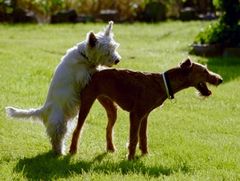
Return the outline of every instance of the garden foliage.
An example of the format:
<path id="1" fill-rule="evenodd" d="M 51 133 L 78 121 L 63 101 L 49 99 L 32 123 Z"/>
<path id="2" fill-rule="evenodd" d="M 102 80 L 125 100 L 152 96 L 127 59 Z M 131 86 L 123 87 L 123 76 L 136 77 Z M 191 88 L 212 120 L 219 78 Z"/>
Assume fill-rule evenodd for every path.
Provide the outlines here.
<path id="1" fill-rule="evenodd" d="M 238 0 L 215 0 L 214 3 L 215 7 L 221 11 L 221 14 L 218 21 L 213 24 L 210 25 L 196 36 L 194 43 L 207 44 L 220 44 L 224 47 L 240 47 L 240 26 L 238 22 L 239 21 L 240 13 L 240 4 Z"/>

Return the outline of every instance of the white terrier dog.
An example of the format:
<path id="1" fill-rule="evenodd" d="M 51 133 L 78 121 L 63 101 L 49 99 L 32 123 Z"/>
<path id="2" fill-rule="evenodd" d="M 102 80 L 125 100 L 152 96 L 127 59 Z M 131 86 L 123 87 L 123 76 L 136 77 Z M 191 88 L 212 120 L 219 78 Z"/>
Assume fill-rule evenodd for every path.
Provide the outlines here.
<path id="1" fill-rule="evenodd" d="M 59 154 L 64 154 L 64 141 L 67 130 L 67 123 L 75 117 L 79 109 L 80 103 L 80 93 L 89 81 L 92 73 L 94 73 L 99 65 L 111 66 L 118 63 L 121 58 L 116 49 L 118 48 L 119 44 L 114 41 L 112 30 L 113 22 L 111 21 L 104 31 L 95 34 L 92 32 L 88 33 L 86 40 L 69 49 L 62 58 L 60 63 L 57 67 L 53 76 L 48 92 L 47 98 L 45 103 L 41 108 L 24 110 L 11 107 L 6 107 L 7 114 L 12 117 L 25 118 L 38 118 L 42 120 L 47 129 L 47 133 L 51 140 L 53 151 Z"/>

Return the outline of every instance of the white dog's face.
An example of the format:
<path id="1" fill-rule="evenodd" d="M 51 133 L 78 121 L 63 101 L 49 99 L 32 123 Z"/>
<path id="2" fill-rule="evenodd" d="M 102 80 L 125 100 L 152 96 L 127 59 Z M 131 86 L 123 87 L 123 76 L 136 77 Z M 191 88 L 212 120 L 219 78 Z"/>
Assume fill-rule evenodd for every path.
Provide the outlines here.
<path id="1" fill-rule="evenodd" d="M 87 48 L 86 53 L 90 61 L 92 61 L 93 64 L 98 65 L 103 65 L 111 67 L 112 66 L 120 62 L 121 57 L 117 51 L 117 49 L 119 46 L 119 45 L 113 38 L 112 28 L 113 22 L 109 22 L 109 24 L 106 28 L 104 32 L 100 32 L 95 35 L 93 32 L 90 32 L 87 37 Z"/>

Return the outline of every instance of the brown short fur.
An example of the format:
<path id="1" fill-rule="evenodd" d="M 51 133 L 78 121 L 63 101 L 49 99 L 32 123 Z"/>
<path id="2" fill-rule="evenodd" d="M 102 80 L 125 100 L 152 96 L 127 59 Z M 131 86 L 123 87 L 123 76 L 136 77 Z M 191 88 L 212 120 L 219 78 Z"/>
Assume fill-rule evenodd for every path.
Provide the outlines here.
<path id="1" fill-rule="evenodd" d="M 82 91 L 81 98 L 81 106 L 79 114 L 77 126 L 73 134 L 70 152 L 72 154 L 76 153 L 78 139 L 82 126 L 89 111 L 94 101 L 98 99 L 106 110 L 108 117 L 108 121 L 106 137 L 107 141 L 107 151 L 114 151 L 115 149 L 112 140 L 112 130 L 117 117 L 117 108 L 115 104 L 116 103 L 123 109 L 130 113 L 130 125 L 129 148 L 128 160 L 134 159 L 136 147 L 139 139 L 139 147 L 143 155 L 148 153 L 147 144 L 147 119 L 150 112 L 154 109 L 159 106 L 168 98 L 164 84 L 162 74 L 158 73 L 145 73 L 126 70 L 107 69 L 98 72 L 93 75 L 90 84 Z M 214 85 L 218 85 L 222 82 L 222 78 L 217 74 L 210 71 L 205 67 L 199 64 L 194 63 L 187 59 L 178 66 L 165 72 L 168 75 L 173 94 L 183 89 L 190 87 L 194 87 L 204 96 L 208 96 L 212 93 L 207 87 L 206 82 Z"/>

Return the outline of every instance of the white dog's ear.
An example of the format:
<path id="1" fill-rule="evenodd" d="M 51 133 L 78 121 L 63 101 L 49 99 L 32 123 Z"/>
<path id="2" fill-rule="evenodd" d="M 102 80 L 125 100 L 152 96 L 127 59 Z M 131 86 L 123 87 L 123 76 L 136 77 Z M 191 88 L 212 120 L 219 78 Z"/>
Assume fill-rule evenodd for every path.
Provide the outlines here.
<path id="1" fill-rule="evenodd" d="M 109 21 L 109 23 L 105 30 L 104 36 L 105 35 L 106 36 L 110 36 L 112 31 L 113 23 L 113 21 Z"/>
<path id="2" fill-rule="evenodd" d="M 190 69 L 192 67 L 192 63 L 190 59 L 188 58 L 187 60 L 183 61 L 180 65 L 181 68 L 184 69 Z"/>
<path id="3" fill-rule="evenodd" d="M 97 39 L 94 33 L 92 32 L 91 31 L 88 35 L 88 39 L 87 42 L 88 40 L 88 45 L 93 48 L 93 46 L 94 48 L 97 42 Z"/>

